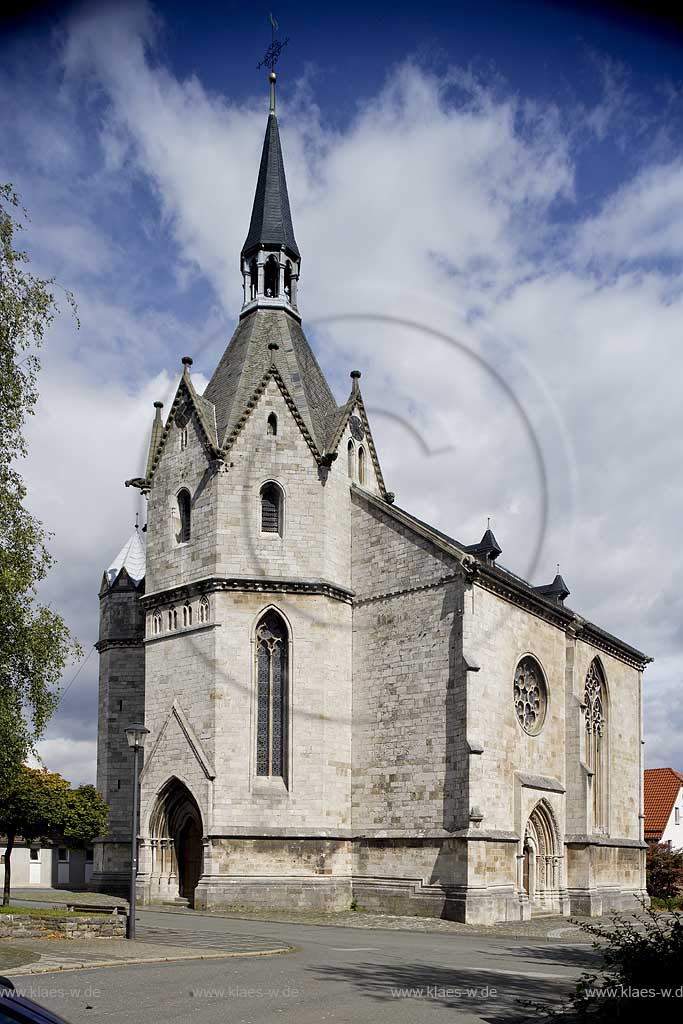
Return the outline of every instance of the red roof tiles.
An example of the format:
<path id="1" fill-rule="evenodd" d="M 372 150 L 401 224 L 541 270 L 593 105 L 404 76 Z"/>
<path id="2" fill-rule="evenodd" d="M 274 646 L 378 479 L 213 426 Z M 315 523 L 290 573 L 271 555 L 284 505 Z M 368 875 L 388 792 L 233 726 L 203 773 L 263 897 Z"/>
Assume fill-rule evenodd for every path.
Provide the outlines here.
<path id="1" fill-rule="evenodd" d="M 671 768 L 656 768 L 644 770 L 644 800 L 645 822 L 645 840 L 652 842 L 659 842 L 667 824 L 678 793 L 683 783 L 683 775 Z"/>

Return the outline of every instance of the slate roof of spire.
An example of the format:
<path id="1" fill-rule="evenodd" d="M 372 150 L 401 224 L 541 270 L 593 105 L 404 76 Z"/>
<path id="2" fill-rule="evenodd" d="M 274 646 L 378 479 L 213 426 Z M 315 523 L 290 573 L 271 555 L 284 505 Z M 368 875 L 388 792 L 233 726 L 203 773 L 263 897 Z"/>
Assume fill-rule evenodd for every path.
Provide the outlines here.
<path id="1" fill-rule="evenodd" d="M 561 575 L 558 572 L 551 584 L 540 586 L 534 588 L 537 592 L 549 598 L 562 602 L 570 595 L 570 591 L 566 583 Z"/>
<path id="2" fill-rule="evenodd" d="M 271 112 L 268 118 L 249 230 L 242 250 L 243 254 L 262 245 L 279 247 L 284 245 L 289 252 L 299 260 L 300 255 L 294 235 L 276 113 Z"/>
<path id="3" fill-rule="evenodd" d="M 106 571 L 106 574 L 110 587 L 116 580 L 124 567 L 129 576 L 134 582 L 139 583 L 145 576 L 146 553 L 145 548 L 140 536 L 139 530 L 135 529 Z"/>
<path id="4" fill-rule="evenodd" d="M 336 420 L 338 408 L 336 402 L 299 323 L 283 309 L 256 309 L 240 321 L 224 354 L 202 396 L 215 407 L 218 442 L 221 446 L 245 410 L 247 403 L 270 365 L 271 355 L 268 345 L 274 341 L 279 347 L 274 353 L 274 362 L 320 452 L 325 451 L 331 425 Z"/>
<path id="5" fill-rule="evenodd" d="M 483 557 L 492 562 L 496 560 L 502 551 L 491 529 L 487 528 L 481 540 L 478 544 L 470 545 L 466 548 L 470 552 Z"/>

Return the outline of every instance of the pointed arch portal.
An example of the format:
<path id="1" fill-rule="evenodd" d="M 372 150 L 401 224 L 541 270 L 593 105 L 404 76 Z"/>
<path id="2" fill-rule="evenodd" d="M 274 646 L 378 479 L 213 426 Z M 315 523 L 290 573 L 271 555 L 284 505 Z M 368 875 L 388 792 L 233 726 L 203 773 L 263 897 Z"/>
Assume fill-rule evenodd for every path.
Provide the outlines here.
<path id="1" fill-rule="evenodd" d="M 534 910 L 545 912 L 559 909 L 560 890 L 562 886 L 562 858 L 558 831 L 552 811 L 545 802 L 539 801 L 533 809 L 525 825 L 522 856 L 521 886 Z"/>
<path id="2" fill-rule="evenodd" d="M 190 906 L 194 905 L 195 889 L 203 871 L 203 829 L 201 815 L 197 802 L 187 787 L 175 777 L 167 782 L 160 792 L 150 819 L 151 877 L 153 898 L 187 900 Z"/>

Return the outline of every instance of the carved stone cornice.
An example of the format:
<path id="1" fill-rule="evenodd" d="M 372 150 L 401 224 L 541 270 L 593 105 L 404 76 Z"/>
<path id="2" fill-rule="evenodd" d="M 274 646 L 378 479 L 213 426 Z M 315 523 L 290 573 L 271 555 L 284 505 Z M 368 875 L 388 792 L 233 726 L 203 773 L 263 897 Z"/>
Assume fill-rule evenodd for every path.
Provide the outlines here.
<path id="1" fill-rule="evenodd" d="M 237 577 L 214 577 L 165 589 L 147 594 L 140 600 L 145 609 L 169 602 L 180 602 L 195 596 L 227 591 L 251 593 L 303 594 L 328 597 L 349 604 L 353 603 L 354 591 L 324 580 L 304 580 L 278 579 L 259 577 Z"/>
<path id="2" fill-rule="evenodd" d="M 144 642 L 142 634 L 137 638 L 105 638 L 97 641 L 94 645 L 97 651 L 100 653 L 113 648 L 131 648 L 142 647 Z"/>

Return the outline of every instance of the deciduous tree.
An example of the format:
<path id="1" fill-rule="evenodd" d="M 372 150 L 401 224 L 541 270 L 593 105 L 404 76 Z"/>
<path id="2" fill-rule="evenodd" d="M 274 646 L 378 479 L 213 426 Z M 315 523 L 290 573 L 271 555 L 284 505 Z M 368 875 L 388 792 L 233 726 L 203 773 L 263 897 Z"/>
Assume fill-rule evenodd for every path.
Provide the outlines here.
<path id="1" fill-rule="evenodd" d="M 87 785 L 72 789 L 68 781 L 58 774 L 21 765 L 9 786 L 0 792 L 0 833 L 6 834 L 5 870 L 3 905 L 9 904 L 11 888 L 11 859 L 17 835 L 29 842 L 39 840 L 59 840 L 71 847 L 81 847 L 97 836 L 105 834 L 107 829 L 108 807 L 94 787 Z"/>
<path id="2" fill-rule="evenodd" d="M 48 536 L 42 524 L 25 507 L 26 488 L 19 470 L 20 460 L 28 454 L 24 430 L 27 417 L 33 414 L 37 400 L 38 350 L 57 311 L 54 293 L 55 280 L 36 277 L 29 270 L 29 257 L 15 247 L 15 235 L 21 229 L 19 200 L 10 185 L 0 185 L 0 789 L 8 785 L 43 731 L 57 704 L 59 680 L 68 661 L 82 652 L 61 616 L 38 600 L 37 588 L 54 562 L 45 546 Z M 67 293 L 67 301 L 73 306 L 73 297 Z"/>

